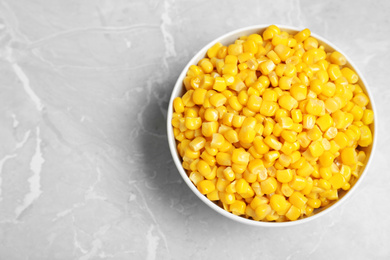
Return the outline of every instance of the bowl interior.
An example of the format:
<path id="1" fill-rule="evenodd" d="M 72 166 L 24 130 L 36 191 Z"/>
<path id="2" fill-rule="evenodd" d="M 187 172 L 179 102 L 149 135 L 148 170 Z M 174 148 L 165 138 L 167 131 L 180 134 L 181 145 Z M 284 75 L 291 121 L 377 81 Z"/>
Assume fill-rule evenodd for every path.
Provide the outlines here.
<path id="1" fill-rule="evenodd" d="M 171 152 L 175 163 L 182 177 L 192 191 L 205 203 L 219 213 L 229 218 L 242 223 L 258 226 L 289 226 L 303 223 L 316 218 L 335 208 L 336 205 L 339 205 L 349 197 L 361 182 L 370 164 L 376 142 L 375 125 L 375 120 L 370 126 L 373 138 L 373 144 L 368 147 L 360 149 L 364 150 L 367 156 L 363 167 L 361 167 L 359 174 L 360 177 L 351 183 L 351 188 L 347 191 L 339 191 L 339 200 L 331 202 L 328 206 L 315 210 L 313 215 L 295 221 L 283 222 L 265 222 L 248 219 L 238 216 L 226 211 L 200 193 L 187 175 L 181 164 L 181 159 L 176 148 L 177 144 L 173 134 L 171 123 L 173 110 L 172 110 L 174 98 L 181 96 L 185 93 L 185 89 L 183 85 L 183 80 L 188 70 L 191 65 L 196 65 L 198 61 L 206 56 L 207 50 L 217 42 L 221 42 L 224 46 L 231 44 L 238 38 L 242 36 L 257 33 L 262 35 L 263 31 L 270 25 L 260 25 L 239 29 L 226 34 L 216 39 L 205 46 L 190 60 L 181 73 L 174 87 L 169 104 L 167 122 L 168 139 Z M 374 110 L 374 119 L 376 116 L 376 112 L 373 99 L 365 79 L 356 66 L 352 62 L 350 58 L 341 50 L 325 39 L 311 32 L 311 36 L 317 39 L 319 43 L 325 47 L 325 51 L 328 52 L 337 50 L 345 56 L 348 62 L 346 66 L 354 70 L 359 76 L 359 84 L 370 99 L 370 104 L 366 107 Z M 280 25 L 276 25 L 282 30 L 291 34 L 298 32 L 304 28 L 300 29 L 288 26 Z"/>

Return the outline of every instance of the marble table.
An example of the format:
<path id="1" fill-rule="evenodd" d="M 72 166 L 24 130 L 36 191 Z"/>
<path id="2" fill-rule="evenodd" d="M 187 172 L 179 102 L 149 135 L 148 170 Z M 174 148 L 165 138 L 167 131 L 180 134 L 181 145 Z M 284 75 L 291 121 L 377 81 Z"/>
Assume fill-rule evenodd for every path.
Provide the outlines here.
<path id="1" fill-rule="evenodd" d="M 390 133 L 389 79 L 390 69 L 390 36 L 389 1 L 313 1 L 305 0 L 229 1 L 119 0 L 86 1 L 0 0 L 0 259 L 295 259 L 389 259 L 390 255 Z M 166 118 L 170 93 L 182 68 L 197 51 L 211 40 L 229 31 L 250 25 L 275 23 L 307 28 L 331 41 L 347 53 L 365 76 L 371 88 L 377 108 L 377 150 L 367 175 L 359 190 L 340 207 L 321 218 L 298 226 L 278 229 L 247 226 L 222 217 L 209 208 L 193 194 L 180 177 L 169 152 L 166 134 Z"/>

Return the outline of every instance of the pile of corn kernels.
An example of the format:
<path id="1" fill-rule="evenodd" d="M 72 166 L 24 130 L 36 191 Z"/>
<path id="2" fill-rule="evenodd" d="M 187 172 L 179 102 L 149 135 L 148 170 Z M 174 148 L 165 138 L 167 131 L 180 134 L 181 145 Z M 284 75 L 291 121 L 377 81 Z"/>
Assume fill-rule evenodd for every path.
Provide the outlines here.
<path id="1" fill-rule="evenodd" d="M 369 126 L 374 120 L 373 111 L 368 108 L 369 99 L 359 84 L 359 76 L 347 66 L 347 60 L 339 51 L 328 52 L 311 34 L 308 28 L 293 35 L 283 31 L 275 25 L 271 25 L 261 33 L 241 37 L 227 47 L 218 42 L 208 50 L 206 57 L 190 67 L 184 80 L 185 94 L 174 99 L 172 124 L 178 152 L 182 159 L 182 165 L 190 179 L 200 192 L 230 213 L 258 221 L 291 221 L 312 215 L 314 210 L 325 206 L 338 199 L 340 190 L 349 190 L 356 179 L 367 157 L 362 148 L 372 145 L 373 138 Z"/>

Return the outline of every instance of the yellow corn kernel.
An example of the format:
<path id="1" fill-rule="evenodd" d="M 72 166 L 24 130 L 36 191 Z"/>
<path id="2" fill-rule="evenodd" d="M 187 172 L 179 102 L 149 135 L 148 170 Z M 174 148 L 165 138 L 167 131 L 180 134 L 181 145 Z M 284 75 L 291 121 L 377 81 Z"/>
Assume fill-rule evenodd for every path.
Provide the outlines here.
<path id="1" fill-rule="evenodd" d="M 258 67 L 260 71 L 262 74 L 263 75 L 267 75 L 271 73 L 275 68 L 276 66 L 274 62 L 270 59 L 266 61 L 265 61 L 261 63 L 260 63 Z"/>
<path id="2" fill-rule="evenodd" d="M 277 54 L 281 61 L 286 61 L 290 56 L 292 52 L 292 50 L 287 46 L 283 44 L 279 44 L 275 46 L 274 51 Z"/>
<path id="3" fill-rule="evenodd" d="M 341 71 L 340 70 L 339 66 L 335 64 L 330 64 L 327 71 L 330 79 L 333 81 L 334 81 L 343 75 Z"/>
<path id="4" fill-rule="evenodd" d="M 327 139 L 329 140 L 334 138 L 337 135 L 338 131 L 336 127 L 330 127 L 324 134 L 323 136 Z"/>
<path id="5" fill-rule="evenodd" d="M 292 78 L 290 77 L 282 76 L 279 80 L 279 87 L 283 90 L 289 90 L 291 87 L 292 82 Z"/>
<path id="6" fill-rule="evenodd" d="M 214 133 L 217 133 L 219 124 L 217 123 L 219 122 L 203 122 L 202 124 L 201 122 L 202 132 L 203 136 L 207 137 L 211 137 Z"/>
<path id="7" fill-rule="evenodd" d="M 217 42 L 217 43 L 213 45 L 213 46 L 209 48 L 207 52 L 207 56 L 211 59 L 211 58 L 216 57 L 218 52 L 223 45 L 219 42 Z"/>
<path id="8" fill-rule="evenodd" d="M 253 145 L 256 151 L 260 154 L 265 154 L 269 151 L 269 147 L 265 144 L 264 139 L 258 136 L 254 138 Z"/>
<path id="9" fill-rule="evenodd" d="M 315 141 L 322 137 L 322 133 L 318 126 L 316 124 L 314 127 L 307 132 L 307 136 L 310 140 Z"/>
<path id="10" fill-rule="evenodd" d="M 194 91 L 195 90 L 189 90 L 182 96 L 182 100 L 185 107 L 193 107 L 195 104 L 192 99 L 192 95 Z"/>
<path id="11" fill-rule="evenodd" d="M 291 196 L 294 191 L 288 184 L 289 183 L 283 183 L 281 186 L 281 191 L 283 195 L 287 197 Z"/>
<path id="12" fill-rule="evenodd" d="M 354 71 L 347 67 L 345 67 L 341 69 L 341 71 L 342 75 L 346 78 L 349 83 L 354 84 L 359 80 L 359 78 L 358 76 Z"/>
<path id="13" fill-rule="evenodd" d="M 279 158 L 278 160 L 278 164 L 279 163 L 284 167 L 288 167 L 290 164 L 292 160 L 291 157 L 283 153 L 282 153 Z"/>
<path id="14" fill-rule="evenodd" d="M 261 115 L 270 117 L 274 115 L 278 107 L 277 103 L 272 101 L 267 101 L 263 100 L 260 107 L 260 113 Z"/>
<path id="15" fill-rule="evenodd" d="M 305 84 L 295 83 L 297 84 L 293 84 L 290 89 L 291 96 L 297 100 L 298 101 L 305 100 L 307 96 L 307 86 L 303 85 Z"/>
<path id="16" fill-rule="evenodd" d="M 298 107 L 298 101 L 293 97 L 291 95 L 285 94 L 286 95 L 282 95 L 279 99 L 278 102 L 281 107 L 289 111 Z"/>
<path id="17" fill-rule="evenodd" d="M 236 192 L 241 195 L 244 194 L 246 194 L 250 188 L 250 185 L 249 184 L 245 179 L 241 178 L 236 181 L 235 188 Z"/>
<path id="18" fill-rule="evenodd" d="M 210 60 L 206 58 L 199 60 L 198 66 L 202 69 L 204 73 L 211 73 L 213 70 L 213 65 L 210 61 Z"/>
<path id="19" fill-rule="evenodd" d="M 332 113 L 336 111 L 341 108 L 341 100 L 336 98 L 327 98 L 325 101 L 325 106 L 326 110 L 330 113 Z"/>
<path id="20" fill-rule="evenodd" d="M 306 148 L 310 145 L 311 141 L 307 135 L 307 133 L 306 132 L 302 132 L 297 135 L 297 140 L 300 145 L 302 148 Z"/>
<path id="21" fill-rule="evenodd" d="M 199 182 L 205 179 L 204 178 L 199 172 L 191 172 L 189 176 L 190 180 L 196 185 L 198 185 Z"/>
<path id="22" fill-rule="evenodd" d="M 219 119 L 219 115 L 218 110 L 217 110 L 213 108 L 207 108 L 204 112 L 204 118 L 205 120 L 210 122 L 213 121 L 217 121 Z"/>
<path id="23" fill-rule="evenodd" d="M 218 152 L 216 155 L 216 160 L 219 165 L 224 166 L 230 166 L 232 165 L 231 154 L 229 153 L 222 152 Z"/>
<path id="24" fill-rule="evenodd" d="M 233 163 L 242 164 L 243 164 L 247 165 L 249 161 L 249 156 L 251 155 L 242 148 L 238 148 L 233 150 L 231 158 Z"/>
<path id="25" fill-rule="evenodd" d="M 325 105 L 323 101 L 322 100 L 314 99 L 309 99 L 305 107 L 305 109 L 307 113 L 312 115 L 317 116 L 321 115 L 322 112 L 325 107 Z"/>
<path id="26" fill-rule="evenodd" d="M 231 212 L 235 215 L 241 215 L 245 214 L 246 204 L 245 202 L 240 200 L 237 200 L 230 204 L 229 208 Z"/>
<path id="27" fill-rule="evenodd" d="M 283 153 L 287 155 L 291 155 L 295 150 L 295 146 L 294 143 L 284 142 L 281 149 L 279 150 Z"/>
<path id="28" fill-rule="evenodd" d="M 263 161 L 260 159 L 253 159 L 255 160 L 251 160 L 248 165 L 248 169 L 251 173 L 256 174 L 260 174 L 258 175 L 264 176 L 264 174 L 267 174 L 264 165 Z"/>
<path id="29" fill-rule="evenodd" d="M 223 172 L 223 176 L 225 179 L 226 180 L 230 182 L 235 181 L 233 180 L 237 177 L 236 176 L 231 167 L 227 167 L 223 170 L 222 174 Z"/>
<path id="30" fill-rule="evenodd" d="M 360 93 L 356 94 L 353 98 L 353 102 L 359 106 L 362 107 L 368 106 L 367 105 L 369 102 L 369 100 L 366 94 L 362 93 Z"/>
<path id="31" fill-rule="evenodd" d="M 316 141 L 312 142 L 309 146 L 310 153 L 311 153 L 313 157 L 318 157 L 322 155 L 324 151 L 324 146 L 323 148 L 322 142 L 318 141 Z"/>
<path id="32" fill-rule="evenodd" d="M 204 101 L 205 101 L 206 97 L 207 90 L 202 88 L 198 88 L 196 89 L 195 89 L 192 95 L 192 100 L 193 100 L 195 104 L 199 105 L 203 105 Z"/>
<path id="33" fill-rule="evenodd" d="M 288 219 L 292 221 L 296 220 L 300 217 L 301 213 L 301 210 L 297 207 L 293 205 L 291 205 L 291 206 L 285 215 Z"/>
<path id="34" fill-rule="evenodd" d="M 322 89 L 321 94 L 326 97 L 330 97 L 334 96 L 336 89 L 336 85 L 334 83 L 330 82 L 326 82 L 323 86 Z"/>
<path id="35" fill-rule="evenodd" d="M 335 158 L 334 154 L 330 153 L 332 152 L 326 151 L 319 157 L 319 161 L 322 167 L 330 167 L 332 165 Z"/>
<path id="36" fill-rule="evenodd" d="M 268 76 L 269 79 L 272 86 L 276 88 L 279 84 L 279 80 L 278 76 L 277 76 L 275 71 L 273 71 L 269 73 Z"/>
<path id="37" fill-rule="evenodd" d="M 347 146 L 348 142 L 348 138 L 346 134 L 343 132 L 337 132 L 336 136 L 334 138 L 335 143 L 338 145 L 339 149 L 342 149 Z"/>
<path id="38" fill-rule="evenodd" d="M 316 124 L 320 127 L 321 131 L 325 132 L 326 131 L 333 125 L 333 121 L 332 117 L 328 114 L 324 114 L 326 115 L 321 116 L 316 120 Z"/>
<path id="39" fill-rule="evenodd" d="M 294 122 L 294 123 L 298 123 L 302 122 L 303 118 L 302 111 L 299 109 L 292 109 L 291 112 L 291 117 Z"/>
<path id="40" fill-rule="evenodd" d="M 266 56 L 276 65 L 280 63 L 281 61 L 281 60 L 277 54 L 276 54 L 274 50 L 272 50 L 268 52 Z"/>
<path id="41" fill-rule="evenodd" d="M 306 178 L 305 178 L 301 176 L 296 176 L 298 175 L 294 176 L 292 181 L 289 182 L 289 186 L 295 190 L 297 191 L 301 191 L 302 190 L 306 187 L 307 183 Z"/>
<path id="42" fill-rule="evenodd" d="M 248 36 L 247 39 L 248 40 L 252 40 L 257 44 L 261 44 L 263 43 L 263 39 L 262 39 L 261 35 L 257 34 L 252 34 Z"/>
<path id="43" fill-rule="evenodd" d="M 364 112 L 363 108 L 357 105 L 354 105 L 352 109 L 351 108 L 350 112 L 353 116 L 353 121 L 360 121 L 362 119 Z"/>
<path id="44" fill-rule="evenodd" d="M 270 88 L 267 89 L 263 92 L 262 97 L 264 101 L 269 101 L 276 102 L 278 97 L 276 91 L 274 89 Z"/>
<path id="45" fill-rule="evenodd" d="M 183 98 L 177 97 L 176 97 L 173 102 L 174 110 L 177 113 L 183 113 L 184 111 L 184 105 L 182 99 Z"/>
<path id="46" fill-rule="evenodd" d="M 203 151 L 200 157 L 208 164 L 211 166 L 215 166 L 216 160 L 214 156 L 209 154 L 207 151 Z"/>
<path id="47" fill-rule="evenodd" d="M 218 190 L 215 190 L 207 194 L 207 198 L 212 201 L 216 201 L 219 200 L 219 194 Z"/>
<path id="48" fill-rule="evenodd" d="M 211 148 L 214 148 L 219 149 L 224 144 L 225 140 L 225 139 L 222 134 L 218 133 L 213 133 L 212 138 L 210 145 Z"/>
<path id="49" fill-rule="evenodd" d="M 223 202 L 225 204 L 230 205 L 234 203 L 236 199 L 234 194 L 233 193 L 225 192 L 219 192 L 219 197 L 222 203 Z"/>
<path id="50" fill-rule="evenodd" d="M 203 180 L 199 182 L 197 186 L 198 190 L 203 194 L 207 194 L 213 192 L 215 190 L 215 186 L 213 182 L 209 180 Z"/>
<path id="51" fill-rule="evenodd" d="M 247 102 L 247 106 L 251 111 L 256 112 L 256 113 L 260 111 L 260 109 L 262 102 L 262 98 L 258 96 L 254 95 L 250 95 Z"/>
<path id="52" fill-rule="evenodd" d="M 237 56 L 242 53 L 243 53 L 243 48 L 242 44 L 230 44 L 228 47 L 228 54 L 231 55 Z"/>
<path id="53" fill-rule="evenodd" d="M 208 90 L 212 89 L 214 82 L 214 78 L 211 76 L 207 74 L 205 75 L 201 78 L 201 79 L 199 83 L 199 88 L 207 89 Z"/>
<path id="54" fill-rule="evenodd" d="M 333 51 L 329 57 L 330 62 L 334 64 L 342 66 L 346 64 L 347 62 L 347 61 L 344 55 L 337 51 Z"/>
<path id="55" fill-rule="evenodd" d="M 247 143 L 251 143 L 253 142 L 256 135 L 256 131 L 255 131 L 254 127 L 241 127 L 241 128 L 238 134 L 238 138 L 240 142 Z"/>
<path id="56" fill-rule="evenodd" d="M 240 128 L 242 125 L 246 117 L 244 116 L 237 115 L 233 115 L 232 123 L 232 127 L 233 126 L 236 128 Z"/>
<path id="57" fill-rule="evenodd" d="M 290 143 L 294 143 L 297 139 L 297 133 L 293 131 L 285 130 L 283 130 L 281 134 L 281 137 L 286 141 Z"/>
<path id="58" fill-rule="evenodd" d="M 256 54 L 258 51 L 258 44 L 255 40 L 249 39 L 247 39 L 243 44 L 243 51 L 246 52 Z"/>
<path id="59" fill-rule="evenodd" d="M 223 76 L 224 75 L 227 75 L 225 74 L 236 76 L 238 72 L 238 68 L 236 64 L 226 63 L 228 64 L 224 64 L 220 73 L 220 75 L 222 71 Z"/>
<path id="60" fill-rule="evenodd" d="M 298 40 L 296 41 L 298 42 L 302 42 L 308 38 L 309 38 L 310 34 L 311 34 L 310 30 L 306 28 L 306 29 L 303 30 L 299 32 L 295 35 L 294 34 L 294 39 Z"/>
<path id="61" fill-rule="evenodd" d="M 223 134 L 225 138 L 228 142 L 232 143 L 232 144 L 237 142 L 239 141 L 237 132 L 235 130 L 231 129 L 228 130 Z"/>
<path id="62" fill-rule="evenodd" d="M 350 165 L 355 165 L 357 162 L 357 155 L 356 150 L 352 147 L 347 147 L 341 150 L 341 159 L 343 164 Z"/>
<path id="63" fill-rule="evenodd" d="M 270 147 L 274 149 L 275 150 L 280 150 L 282 147 L 282 143 L 280 143 L 276 137 L 272 135 L 268 135 L 270 136 L 266 136 L 264 139 L 265 144 Z"/>
<path id="64" fill-rule="evenodd" d="M 192 130 L 199 129 L 202 125 L 202 121 L 200 117 L 186 117 L 185 120 L 185 124 L 186 128 Z"/>
<path id="65" fill-rule="evenodd" d="M 252 58 L 253 58 L 254 54 L 253 56 L 253 53 L 247 52 L 243 52 L 245 53 L 241 53 L 238 57 L 238 62 L 242 64 L 243 63 L 244 63 L 248 60 Z"/>
<path id="66" fill-rule="evenodd" d="M 278 181 L 282 183 L 286 183 L 290 182 L 293 178 L 293 171 L 290 169 L 287 169 L 283 170 L 277 170 L 276 175 Z"/>
<path id="67" fill-rule="evenodd" d="M 245 63 L 247 66 L 249 70 L 256 71 L 258 69 L 258 65 L 259 65 L 256 59 L 252 58 L 248 60 Z"/>
<path id="68" fill-rule="evenodd" d="M 204 148 L 206 143 L 206 139 L 204 137 L 200 137 L 200 136 L 194 139 L 189 143 L 189 147 L 194 151 L 199 151 L 203 148 Z"/>
<path id="69" fill-rule="evenodd" d="M 374 119 L 374 115 L 372 110 L 370 109 L 365 109 L 363 113 L 362 122 L 366 125 L 368 125 L 372 123 Z"/>
<path id="70" fill-rule="evenodd" d="M 288 206 L 288 204 L 284 196 L 283 195 L 275 194 L 271 196 L 270 200 L 270 204 L 271 208 L 277 212 L 281 212 L 285 210 Z"/>
<path id="71" fill-rule="evenodd" d="M 315 79 L 310 82 L 310 90 L 317 94 L 318 95 L 322 93 L 324 86 L 321 80 L 319 79 Z"/>
<path id="72" fill-rule="evenodd" d="M 218 153 L 218 149 L 214 148 L 213 149 L 210 145 L 210 142 L 207 142 L 206 140 L 205 149 L 207 152 L 208 153 L 213 156 L 214 156 Z"/>
<path id="73" fill-rule="evenodd" d="M 301 192 L 297 192 L 295 191 L 289 198 L 289 202 L 296 207 L 300 209 L 303 209 L 305 207 L 308 200 Z"/>
<path id="74" fill-rule="evenodd" d="M 307 202 L 307 205 L 313 208 L 315 208 L 315 209 L 320 207 L 321 205 L 321 200 L 319 199 L 315 199 L 309 198 Z"/>
<path id="75" fill-rule="evenodd" d="M 360 140 L 359 139 L 358 144 L 359 146 L 366 147 L 370 145 L 373 141 L 372 134 L 370 128 L 366 125 L 364 125 L 360 127 L 360 133 L 361 131 Z"/>
<path id="76" fill-rule="evenodd" d="M 314 115 L 304 114 L 303 117 L 303 128 L 306 129 L 311 129 L 315 126 L 316 118 Z"/>
<path id="77" fill-rule="evenodd" d="M 272 209 L 270 205 L 268 204 L 260 204 L 255 210 L 255 220 L 262 220 L 271 213 Z"/>
<path id="78" fill-rule="evenodd" d="M 329 180 L 332 176 L 331 168 L 329 167 L 321 167 L 319 170 L 320 175 L 322 179 Z"/>
<path id="79" fill-rule="evenodd" d="M 270 194 L 275 192 L 277 188 L 277 182 L 275 178 L 274 177 L 270 177 L 260 183 L 261 187 L 261 191 L 265 194 Z"/>
<path id="80" fill-rule="evenodd" d="M 242 176 L 248 183 L 255 183 L 258 179 L 258 175 L 250 172 L 249 170 L 245 170 Z"/>
<path id="81" fill-rule="evenodd" d="M 303 45 L 305 50 L 316 49 L 318 48 L 318 42 L 315 38 L 311 37 L 309 37 L 303 41 Z"/>
<path id="82" fill-rule="evenodd" d="M 225 90 L 226 90 L 227 86 L 226 81 L 224 77 L 216 77 L 214 81 L 213 89 L 217 91 L 221 92 Z"/>
<path id="83" fill-rule="evenodd" d="M 227 100 L 227 99 L 224 95 L 220 93 L 217 93 L 213 95 L 210 98 L 210 103 L 215 107 L 219 107 L 225 104 Z"/>
<path id="84" fill-rule="evenodd" d="M 337 190 L 343 187 L 346 183 L 346 181 L 344 177 L 341 173 L 335 173 L 329 180 L 330 184 L 331 184 L 333 189 L 336 190 Z"/>
<path id="85" fill-rule="evenodd" d="M 225 74 L 221 76 L 225 79 L 225 82 L 226 86 L 232 86 L 235 80 L 235 77 L 233 75 Z M 228 99 L 228 96 L 227 97 Z"/>
<path id="86" fill-rule="evenodd" d="M 270 200 L 266 197 L 261 195 L 262 196 L 255 196 L 251 202 L 250 201 L 250 206 L 254 209 L 255 209 L 261 205 L 266 204 L 264 205 L 268 205 L 269 201 Z"/>
<path id="87" fill-rule="evenodd" d="M 297 170 L 297 175 L 301 176 L 302 177 L 307 177 L 311 175 L 311 174 L 314 170 L 314 167 L 310 164 L 311 163 L 305 162 L 302 167 Z"/>
<path id="88" fill-rule="evenodd" d="M 246 106 L 247 102 L 249 97 L 246 91 L 244 90 L 243 90 L 239 92 L 237 97 L 239 102 L 240 102 L 241 105 Z"/>
<path id="89" fill-rule="evenodd" d="M 238 100 L 237 96 L 231 96 L 228 100 L 229 105 L 236 111 L 241 111 L 243 107 Z"/>
<path id="90" fill-rule="evenodd" d="M 211 169 L 209 165 L 203 160 L 199 160 L 197 164 L 197 169 L 199 173 L 203 176 L 207 178 L 207 176 L 211 173 Z"/>
<path id="91" fill-rule="evenodd" d="M 311 177 L 307 177 L 305 188 L 300 191 L 302 194 L 306 196 L 311 193 L 314 186 L 314 182 L 312 178 Z M 313 173 L 317 170 L 313 167 L 314 169 Z M 311 176 L 313 176 L 315 178 L 312 173 Z"/>
<path id="92" fill-rule="evenodd" d="M 219 59 L 224 59 L 227 55 L 227 50 L 228 50 L 227 46 L 221 46 L 218 51 L 217 54 L 216 58 L 217 57 Z"/>
<path id="93" fill-rule="evenodd" d="M 197 75 L 202 75 L 203 73 L 202 69 L 199 66 L 195 65 L 191 65 L 189 68 L 188 73 L 187 71 L 187 76 L 194 77 L 199 76 Z"/>

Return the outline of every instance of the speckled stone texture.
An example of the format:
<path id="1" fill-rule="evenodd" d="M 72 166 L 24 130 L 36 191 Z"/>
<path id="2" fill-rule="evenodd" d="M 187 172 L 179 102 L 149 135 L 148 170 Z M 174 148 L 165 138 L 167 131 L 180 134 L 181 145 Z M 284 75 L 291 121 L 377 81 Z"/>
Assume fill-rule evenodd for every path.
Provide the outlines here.
<path id="1" fill-rule="evenodd" d="M 390 36 L 389 1 L 311 1 L 307 0 L 227 1 L 87 0 L 83 1 L 67 0 L 0 0 L 0 259 L 309 259 L 390 259 L 390 253 L 390 162 L 390 111 L 389 100 Z M 365 76 L 373 94 L 377 109 L 377 150 L 367 175 L 357 192 L 340 207 L 321 218 L 299 226 L 275 229 L 247 226 L 222 217 L 209 208 L 194 195 L 182 180 L 171 158 L 166 138 L 166 115 L 171 91 L 183 67 L 198 50 L 215 38 L 232 30 L 251 25 L 275 23 L 307 28 L 331 41 L 347 54 Z"/>

